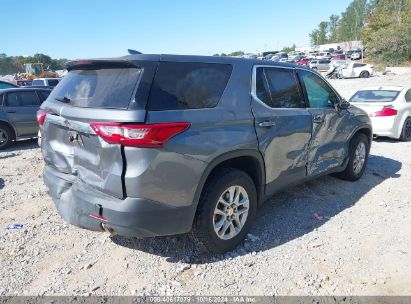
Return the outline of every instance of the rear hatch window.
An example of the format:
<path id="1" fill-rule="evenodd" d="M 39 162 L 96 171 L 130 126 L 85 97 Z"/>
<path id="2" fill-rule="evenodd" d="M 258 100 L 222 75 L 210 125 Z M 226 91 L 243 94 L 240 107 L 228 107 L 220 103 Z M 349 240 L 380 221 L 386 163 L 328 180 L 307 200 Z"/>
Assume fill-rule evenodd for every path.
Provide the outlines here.
<path id="1" fill-rule="evenodd" d="M 132 99 L 138 81 L 143 71 L 138 68 L 103 68 L 100 69 L 71 70 L 60 82 L 50 95 L 50 99 L 59 102 L 63 102 L 75 107 L 94 108 L 102 108 L 127 109 Z"/>
<path id="2" fill-rule="evenodd" d="M 357 92 L 351 97 L 350 102 L 367 102 L 371 103 L 386 102 L 392 102 L 396 99 L 400 92 L 399 91 L 389 90 L 362 90 Z"/>

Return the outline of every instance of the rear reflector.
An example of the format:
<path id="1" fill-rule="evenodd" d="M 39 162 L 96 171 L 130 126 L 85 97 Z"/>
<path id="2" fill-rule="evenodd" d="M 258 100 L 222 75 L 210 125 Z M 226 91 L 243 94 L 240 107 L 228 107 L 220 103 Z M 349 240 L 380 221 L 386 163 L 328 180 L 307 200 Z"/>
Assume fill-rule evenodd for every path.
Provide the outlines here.
<path id="1" fill-rule="evenodd" d="M 371 117 L 376 117 L 389 116 L 393 116 L 397 115 L 397 110 L 394 109 L 389 107 L 383 107 L 383 109 L 381 110 L 370 114 Z"/>
<path id="2" fill-rule="evenodd" d="M 105 141 L 112 144 L 119 144 L 127 146 L 146 148 L 162 148 L 168 140 L 174 136 L 183 132 L 189 128 L 190 124 L 186 122 L 168 123 L 132 125 L 131 124 L 111 123 L 104 123 L 94 122 L 90 124 L 93 130 Z"/>
<path id="3" fill-rule="evenodd" d="M 42 126 L 46 118 L 47 112 L 47 111 L 41 109 L 37 111 L 37 121 L 39 126 Z"/>
<path id="4" fill-rule="evenodd" d="M 90 217 L 96 219 L 103 221 L 108 221 L 108 219 L 102 216 L 101 216 L 94 214 L 89 214 Z"/>

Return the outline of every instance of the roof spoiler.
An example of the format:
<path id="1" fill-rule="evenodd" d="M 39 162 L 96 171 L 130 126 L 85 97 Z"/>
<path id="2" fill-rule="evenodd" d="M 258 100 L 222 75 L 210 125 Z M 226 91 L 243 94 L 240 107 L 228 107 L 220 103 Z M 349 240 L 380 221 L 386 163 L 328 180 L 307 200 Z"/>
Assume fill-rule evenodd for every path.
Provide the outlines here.
<path id="1" fill-rule="evenodd" d="M 136 50 L 130 49 L 128 49 L 128 53 L 132 55 L 141 54 L 142 54 L 142 53 Z"/>
<path id="2" fill-rule="evenodd" d="M 65 64 L 65 68 L 69 71 L 75 69 L 90 69 L 111 68 L 134 68 L 137 66 L 133 64 L 133 62 L 126 60 L 120 60 L 100 59 L 94 59 L 90 60 L 78 60 L 70 61 Z"/>

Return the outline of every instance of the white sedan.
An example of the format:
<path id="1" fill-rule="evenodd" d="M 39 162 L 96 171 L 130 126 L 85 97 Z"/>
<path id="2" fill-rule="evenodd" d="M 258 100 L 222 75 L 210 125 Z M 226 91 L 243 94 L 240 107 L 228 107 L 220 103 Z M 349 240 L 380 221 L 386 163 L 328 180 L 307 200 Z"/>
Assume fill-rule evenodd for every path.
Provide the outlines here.
<path id="1" fill-rule="evenodd" d="M 369 87 L 357 91 L 349 100 L 352 104 L 366 111 L 371 118 L 373 129 L 373 133 L 378 136 L 385 136 L 401 140 L 402 141 L 406 141 L 411 139 L 411 88 L 397 87 Z"/>
<path id="2" fill-rule="evenodd" d="M 363 63 L 349 62 L 345 67 L 341 69 L 340 73 L 340 77 L 343 78 L 367 78 L 374 74 L 373 67 L 372 65 Z"/>

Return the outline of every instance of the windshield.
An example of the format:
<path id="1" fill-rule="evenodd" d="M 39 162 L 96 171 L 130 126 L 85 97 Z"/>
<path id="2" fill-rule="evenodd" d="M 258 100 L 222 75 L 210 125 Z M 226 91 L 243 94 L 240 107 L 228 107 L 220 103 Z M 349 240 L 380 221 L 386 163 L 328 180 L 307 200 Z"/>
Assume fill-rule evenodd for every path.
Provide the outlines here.
<path id="1" fill-rule="evenodd" d="M 352 97 L 351 96 L 350 102 L 392 102 L 396 99 L 400 92 L 401 91 L 387 90 L 364 90 L 356 92 Z"/>
<path id="2" fill-rule="evenodd" d="M 108 68 L 104 69 L 76 70 L 70 71 L 60 82 L 52 92 L 49 100 L 63 101 L 73 106 L 93 108 L 109 108 L 124 109 L 128 108 L 130 102 L 138 80 L 141 74 L 142 69 L 132 68 Z"/>

